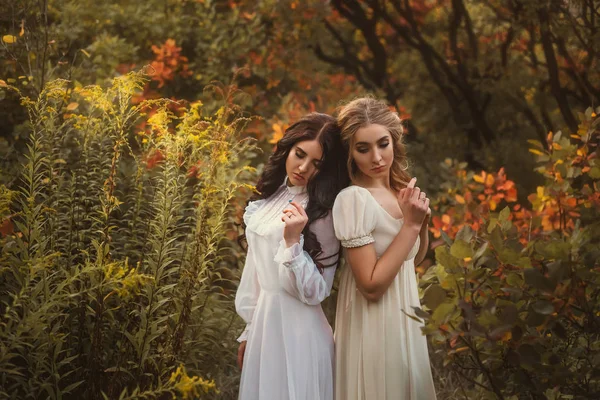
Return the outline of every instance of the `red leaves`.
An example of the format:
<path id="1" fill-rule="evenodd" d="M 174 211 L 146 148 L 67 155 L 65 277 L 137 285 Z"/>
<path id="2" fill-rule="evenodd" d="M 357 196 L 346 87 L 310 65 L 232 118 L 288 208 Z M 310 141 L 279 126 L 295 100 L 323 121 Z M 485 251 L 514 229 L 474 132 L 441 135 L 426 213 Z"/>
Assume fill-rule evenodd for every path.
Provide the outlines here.
<path id="1" fill-rule="evenodd" d="M 8 217 L 2 221 L 0 221 L 0 237 L 4 237 L 9 235 L 13 233 L 14 231 L 14 225 L 12 222 L 10 217 Z"/>
<path id="2" fill-rule="evenodd" d="M 161 161 L 165 159 L 165 157 L 163 153 L 159 150 L 155 150 L 148 154 L 148 155 L 146 159 L 146 167 L 147 169 L 151 169 L 158 165 Z"/>

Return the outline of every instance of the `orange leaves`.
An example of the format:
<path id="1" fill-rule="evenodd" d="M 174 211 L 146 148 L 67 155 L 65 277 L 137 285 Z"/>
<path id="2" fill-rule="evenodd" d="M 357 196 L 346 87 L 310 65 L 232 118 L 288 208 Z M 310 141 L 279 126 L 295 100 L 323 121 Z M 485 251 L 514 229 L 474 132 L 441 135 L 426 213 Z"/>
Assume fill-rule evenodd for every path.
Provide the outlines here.
<path id="1" fill-rule="evenodd" d="M 517 190 L 514 182 L 508 179 L 502 167 L 496 174 L 484 171 L 475 174 L 467 172 L 465 164 L 458 164 L 449 160 L 442 165 L 451 175 L 444 187 L 446 191 L 442 196 L 435 200 L 431 231 L 437 239 L 444 232 L 452 239 L 462 227 L 468 225 L 475 231 L 484 223 L 495 217 L 492 213 L 507 206 L 511 207 L 508 219 L 518 229 L 520 242 L 524 245 L 540 235 L 553 231 L 559 231 L 568 236 L 575 228 L 575 221 L 580 218 L 589 218 L 591 208 L 600 208 L 600 192 L 598 182 L 600 175 L 600 166 L 596 159 L 598 150 L 594 139 L 598 134 L 597 123 L 592 112 L 588 110 L 577 134 L 571 136 L 548 132 L 546 145 L 535 141 L 528 141 L 533 146 L 529 151 L 536 156 L 539 165 L 537 169 L 546 179 L 545 185 L 537 187 L 536 192 L 529 195 L 530 209 L 517 204 Z"/>
<path id="2" fill-rule="evenodd" d="M 168 39 L 160 47 L 153 44 L 151 48 L 155 55 L 155 60 L 150 63 L 153 70 L 152 76 L 152 80 L 158 82 L 158 87 L 161 88 L 168 82 L 174 79 L 177 74 L 183 77 L 191 76 L 192 72 L 188 68 L 188 61 L 187 57 L 181 55 L 181 47 L 177 47 L 174 39 Z"/>
<path id="3" fill-rule="evenodd" d="M 453 238 L 463 226 L 467 225 L 476 231 L 488 220 L 490 212 L 496 211 L 502 205 L 517 202 L 517 192 L 514 182 L 507 179 L 504 169 L 502 168 L 496 173 L 490 173 L 482 170 L 479 174 L 467 173 L 462 164 L 457 164 L 449 160 L 444 164 L 444 168 L 449 168 L 454 180 L 452 183 L 448 183 L 447 193 L 437 199 L 433 207 L 437 211 L 442 213 L 441 217 L 434 214 L 430 230 L 435 238 L 439 238 L 442 231 Z"/>
<path id="4" fill-rule="evenodd" d="M 272 125 L 273 133 L 271 138 L 268 143 L 275 144 L 283 137 L 283 136 L 288 126 L 287 124 L 279 123 L 273 123 Z"/>

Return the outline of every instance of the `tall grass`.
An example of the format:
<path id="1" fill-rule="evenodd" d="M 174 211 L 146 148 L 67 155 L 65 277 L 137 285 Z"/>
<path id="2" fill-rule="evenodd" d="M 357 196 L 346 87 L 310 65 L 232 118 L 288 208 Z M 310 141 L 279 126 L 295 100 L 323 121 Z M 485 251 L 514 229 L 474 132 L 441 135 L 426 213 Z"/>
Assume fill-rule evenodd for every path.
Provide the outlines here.
<path id="1" fill-rule="evenodd" d="M 0 239 L 0 398 L 22 399 L 29 398 L 118 398 L 227 397 L 235 384 L 234 362 L 236 326 L 229 283 L 239 255 L 227 234 L 233 229 L 235 200 L 254 178 L 254 170 L 247 165 L 255 144 L 239 135 L 246 122 L 235 103 L 238 92 L 223 86 L 211 87 L 222 107 L 207 116 L 199 102 L 185 107 L 168 100 L 153 100 L 137 104 L 131 100 L 144 85 L 144 76 L 139 72 L 116 78 L 108 89 L 97 86 L 74 88 L 68 81 L 50 81 L 36 100 L 22 98 L 29 113 L 30 138 L 17 186 L 0 190 L 0 222 L 9 223 L 15 228 Z"/>

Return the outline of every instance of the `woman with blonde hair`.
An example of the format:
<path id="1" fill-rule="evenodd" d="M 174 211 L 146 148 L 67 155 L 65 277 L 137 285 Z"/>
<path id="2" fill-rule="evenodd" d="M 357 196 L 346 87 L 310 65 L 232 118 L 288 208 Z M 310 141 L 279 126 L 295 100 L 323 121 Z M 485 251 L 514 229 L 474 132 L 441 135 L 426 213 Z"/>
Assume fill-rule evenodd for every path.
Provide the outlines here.
<path id="1" fill-rule="evenodd" d="M 340 192 L 335 201 L 333 215 L 335 233 L 344 248 L 345 266 L 340 279 L 334 338 L 336 345 L 336 398 L 347 400 L 431 400 L 436 398 L 428 355 L 426 339 L 420 329 L 420 324 L 405 315 L 414 313 L 413 307 L 420 306 L 414 264 L 423 261 L 428 245 L 429 198 L 415 185 L 416 179 L 408 176 L 406 152 L 402 140 L 403 130 L 400 118 L 384 102 L 371 98 L 360 98 L 349 103 L 341 109 L 338 118 L 343 144 L 348 152 L 348 166 L 352 185 Z"/>

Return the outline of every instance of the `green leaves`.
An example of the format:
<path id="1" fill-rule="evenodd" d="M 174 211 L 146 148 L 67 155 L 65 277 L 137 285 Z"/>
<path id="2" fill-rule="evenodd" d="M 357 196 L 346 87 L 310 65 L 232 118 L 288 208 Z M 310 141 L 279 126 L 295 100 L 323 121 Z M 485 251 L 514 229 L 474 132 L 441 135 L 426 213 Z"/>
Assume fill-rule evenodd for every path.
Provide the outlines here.
<path id="1" fill-rule="evenodd" d="M 542 315 L 549 315 L 553 313 L 554 311 L 554 307 L 552 303 L 548 301 L 544 300 L 540 300 L 533 303 L 532 308 L 534 311 Z"/>
<path id="2" fill-rule="evenodd" d="M 436 309 L 439 305 L 443 303 L 447 296 L 445 290 L 438 285 L 435 284 L 428 287 L 425 291 L 423 297 L 423 301 L 426 306 L 431 310 Z"/>
<path id="3" fill-rule="evenodd" d="M 463 371 L 476 371 L 480 389 L 472 398 L 519 398 L 523 395 L 542 398 L 549 393 L 554 398 L 574 398 L 592 388 L 600 390 L 597 368 L 587 360 L 600 360 L 600 333 L 597 324 L 600 313 L 598 247 L 600 236 L 597 194 L 600 187 L 592 170 L 596 165 L 596 154 L 589 156 L 588 140 L 598 140 L 600 121 L 595 114 L 588 112 L 577 134 L 572 135 L 574 143 L 564 134 L 558 133 L 548 137 L 548 148 L 536 142 L 533 154 L 538 154 L 548 181 L 529 197 L 533 210 L 523 210 L 520 205 L 513 208 L 504 207 L 498 214 L 490 212 L 488 221 L 458 231 L 453 241 L 449 236 L 435 249 L 436 263 L 423 277 L 423 304 L 432 311 L 424 330 L 445 354 L 444 365 L 452 365 Z M 477 180 L 485 184 L 488 176 L 482 173 Z M 463 199 L 460 190 L 455 190 L 456 195 Z M 454 215 L 450 208 L 445 215 Z"/>
<path id="4" fill-rule="evenodd" d="M 535 268 L 529 268 L 524 270 L 525 283 L 541 291 L 546 292 L 551 292 L 554 290 L 554 286 L 551 281 Z"/>
<path id="5" fill-rule="evenodd" d="M 450 253 L 453 257 L 461 259 L 468 258 L 472 257 L 473 253 L 470 245 L 466 242 L 462 240 L 456 240 L 452 245 L 450 249 Z"/>
<path id="6" fill-rule="evenodd" d="M 60 107 L 76 102 L 66 97 L 65 82 L 50 82 L 38 100 L 29 102 L 32 130 L 19 185 L 14 192 L 0 192 L 0 218 L 10 214 L 15 231 L 0 237 L 0 284 L 2 319 L 0 347 L 11 351 L 0 354 L 3 387 L 11 387 L 12 397 L 88 398 L 104 391 L 108 398 L 127 397 L 130 388 L 148 398 L 200 395 L 187 386 L 192 381 L 197 388 L 215 388 L 213 384 L 176 368 L 184 362 L 194 374 L 219 378 L 222 371 L 233 370 L 237 324 L 233 310 L 237 263 L 244 256 L 228 237 L 234 228 L 238 191 L 254 179 L 254 172 L 246 166 L 245 151 L 254 151 L 254 144 L 239 137 L 245 118 L 240 118 L 230 97 L 216 115 L 181 109 L 182 117 L 162 122 L 175 128 L 153 142 L 167 156 L 152 169 L 135 141 L 132 124 L 138 119 L 141 108 L 131 103 L 131 96 L 139 89 L 142 75 L 131 74 L 115 80 L 109 88 L 89 87 L 76 92 L 77 107 Z M 201 162 L 207 173 L 201 180 L 187 172 Z M 194 137 L 199 122 L 210 133 L 204 140 Z M 153 105 L 168 103 L 157 99 Z M 70 119 L 59 113 L 68 111 Z"/>

